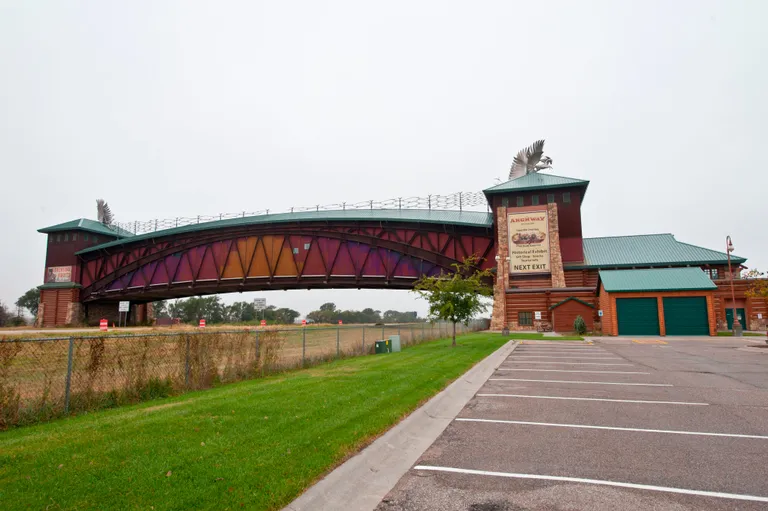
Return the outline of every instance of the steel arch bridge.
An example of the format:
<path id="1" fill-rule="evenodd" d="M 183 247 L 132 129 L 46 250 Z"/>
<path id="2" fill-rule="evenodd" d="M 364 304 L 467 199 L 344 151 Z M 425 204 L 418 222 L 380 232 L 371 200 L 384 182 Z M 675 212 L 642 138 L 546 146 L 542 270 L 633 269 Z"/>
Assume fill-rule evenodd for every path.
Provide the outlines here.
<path id="1" fill-rule="evenodd" d="M 81 250 L 76 254 L 80 264 L 80 301 L 84 303 L 120 300 L 140 302 L 217 293 L 290 289 L 354 288 L 381 289 L 410 289 L 420 276 L 452 271 L 452 265 L 471 255 L 479 257 L 478 268 L 494 268 L 495 248 L 491 214 L 486 212 L 434 210 L 373 210 L 322 211 L 264 215 L 196 224 L 133 236 L 129 236 Z"/>

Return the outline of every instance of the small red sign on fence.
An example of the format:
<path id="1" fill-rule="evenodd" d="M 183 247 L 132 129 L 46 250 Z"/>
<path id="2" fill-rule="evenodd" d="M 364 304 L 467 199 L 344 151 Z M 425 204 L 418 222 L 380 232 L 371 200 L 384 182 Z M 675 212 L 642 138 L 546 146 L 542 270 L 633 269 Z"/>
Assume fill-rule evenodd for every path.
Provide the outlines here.
<path id="1" fill-rule="evenodd" d="M 306 326 L 307 322 L 306 319 L 303 319 L 302 322 L 302 326 Z"/>
<path id="2" fill-rule="evenodd" d="M 201 328 L 205 328 L 206 326 L 206 320 L 204 319 L 200 319 L 199 322 L 199 327 Z"/>
<path id="3" fill-rule="evenodd" d="M 338 322 L 339 325 L 342 325 L 343 323 L 341 319 L 339 319 Z"/>
<path id="4" fill-rule="evenodd" d="M 260 321 L 260 325 L 263 327 L 267 325 L 267 323 L 265 319 L 263 319 Z"/>
<path id="5" fill-rule="evenodd" d="M 100 331 L 107 331 L 108 329 L 108 320 L 106 319 L 101 319 L 100 322 Z"/>

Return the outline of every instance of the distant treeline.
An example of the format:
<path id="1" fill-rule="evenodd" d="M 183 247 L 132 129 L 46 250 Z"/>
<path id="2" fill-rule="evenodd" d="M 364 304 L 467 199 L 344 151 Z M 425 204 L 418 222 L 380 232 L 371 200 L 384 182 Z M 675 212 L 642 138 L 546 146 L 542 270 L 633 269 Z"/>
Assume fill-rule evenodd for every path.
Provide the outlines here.
<path id="1" fill-rule="evenodd" d="M 234 323 L 255 323 L 264 318 L 269 324 L 294 324 L 301 314 L 293 309 L 270 306 L 263 310 L 257 310 L 255 303 L 240 301 L 228 305 L 223 303 L 219 296 L 210 296 L 153 302 L 155 318 L 178 318 L 184 323 L 195 323 L 203 317 L 207 324 Z M 340 320 L 345 324 L 368 323 L 408 323 L 426 321 L 422 318 L 418 318 L 417 311 L 402 312 L 393 310 L 382 311 L 366 308 L 361 311 L 351 310 L 341 310 L 332 302 L 321 305 L 319 309 L 308 313 L 306 317 L 311 322 L 336 324 Z"/>

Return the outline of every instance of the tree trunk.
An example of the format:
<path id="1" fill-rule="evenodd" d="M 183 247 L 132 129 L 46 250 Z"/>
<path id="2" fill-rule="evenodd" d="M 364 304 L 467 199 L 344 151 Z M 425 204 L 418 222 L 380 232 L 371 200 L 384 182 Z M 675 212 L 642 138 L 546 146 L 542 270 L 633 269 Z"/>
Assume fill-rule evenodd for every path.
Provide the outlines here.
<path id="1" fill-rule="evenodd" d="M 452 346 L 453 347 L 457 346 L 456 345 L 456 323 L 454 320 L 453 325 Z"/>

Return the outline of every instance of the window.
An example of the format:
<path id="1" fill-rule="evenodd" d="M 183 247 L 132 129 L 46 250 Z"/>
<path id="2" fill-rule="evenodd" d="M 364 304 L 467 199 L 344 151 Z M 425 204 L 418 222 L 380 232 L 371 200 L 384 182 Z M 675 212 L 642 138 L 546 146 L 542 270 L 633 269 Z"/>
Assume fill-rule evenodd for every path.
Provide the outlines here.
<path id="1" fill-rule="evenodd" d="M 57 242 L 61 242 L 61 234 L 57 234 L 56 236 L 56 240 Z"/>
<path id="2" fill-rule="evenodd" d="M 563 192 L 563 197 L 562 195 L 563 203 L 570 203 L 571 201 L 570 192 Z"/>
<path id="3" fill-rule="evenodd" d="M 88 241 L 89 237 L 87 233 L 85 234 L 84 235 L 84 241 Z"/>
<path id="4" fill-rule="evenodd" d="M 518 312 L 518 326 L 533 326 L 533 316 L 532 312 Z"/>
<path id="5" fill-rule="evenodd" d="M 550 203 L 554 203 L 555 201 L 554 194 L 547 194 L 547 202 Z"/>
<path id="6" fill-rule="evenodd" d="M 310 246 L 310 243 L 305 243 L 304 246 L 304 250 L 309 250 Z"/>
<path id="7" fill-rule="evenodd" d="M 64 242 L 68 242 L 69 240 L 69 235 L 70 234 L 66 233 L 64 235 Z"/>
<path id="8" fill-rule="evenodd" d="M 49 235 L 49 243 L 53 243 L 54 241 L 54 237 L 51 235 Z"/>
<path id="9" fill-rule="evenodd" d="M 502 207 L 508 207 L 509 205 L 509 201 L 508 197 L 502 197 L 501 202 Z"/>
<path id="10" fill-rule="evenodd" d="M 94 244 L 98 243 L 98 238 L 95 236 L 93 236 L 92 240 Z"/>
<path id="11" fill-rule="evenodd" d="M 532 195 L 531 201 L 532 205 L 539 205 L 539 197 L 538 195 L 534 195 L 533 197 Z"/>
<path id="12" fill-rule="evenodd" d="M 292 250 L 293 255 L 294 254 L 298 254 L 299 253 L 299 249 L 298 247 L 294 247 Z"/>
<path id="13" fill-rule="evenodd" d="M 516 203 L 517 207 L 521 207 L 524 206 L 524 198 L 522 197 L 517 197 L 516 199 Z"/>
<path id="14" fill-rule="evenodd" d="M 707 275 L 710 279 L 715 280 L 719 278 L 719 274 L 718 269 L 713 268 L 709 269 L 709 268 L 702 269 Z"/>
<path id="15" fill-rule="evenodd" d="M 77 233 L 73 233 L 72 237 L 72 241 L 77 241 Z"/>

